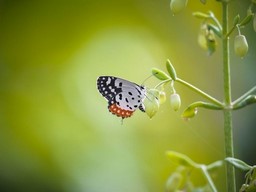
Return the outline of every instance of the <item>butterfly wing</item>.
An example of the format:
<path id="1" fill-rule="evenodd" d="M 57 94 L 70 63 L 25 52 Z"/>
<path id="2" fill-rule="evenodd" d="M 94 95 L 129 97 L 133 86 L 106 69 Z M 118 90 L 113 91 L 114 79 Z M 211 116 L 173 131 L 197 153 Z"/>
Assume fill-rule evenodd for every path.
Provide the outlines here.
<path id="1" fill-rule="evenodd" d="M 109 101 L 115 97 L 115 95 L 121 92 L 120 86 L 116 86 L 115 83 L 115 82 L 117 78 L 109 76 L 100 76 L 97 80 L 97 87 L 99 91 L 102 95 L 104 97 Z"/>
<path id="2" fill-rule="evenodd" d="M 99 92 L 108 100 L 108 108 L 110 112 L 120 117 L 125 118 L 130 117 L 137 108 L 144 112 L 144 108 L 143 101 L 145 98 L 146 91 L 144 87 L 123 79 L 115 77 L 109 76 L 100 76 L 97 81 L 97 84 Z"/>

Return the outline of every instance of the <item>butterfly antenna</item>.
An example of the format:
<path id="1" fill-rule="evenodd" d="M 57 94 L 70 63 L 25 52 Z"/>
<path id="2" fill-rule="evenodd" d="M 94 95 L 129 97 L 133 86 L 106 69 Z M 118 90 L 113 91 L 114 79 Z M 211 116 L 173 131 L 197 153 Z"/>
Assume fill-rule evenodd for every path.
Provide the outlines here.
<path id="1" fill-rule="evenodd" d="M 158 97 L 152 93 L 150 91 L 149 94 L 150 94 L 156 98 L 158 101 Z M 145 94 L 146 98 L 150 101 L 152 102 L 152 100 L 146 95 L 148 94 Z"/>
<path id="2" fill-rule="evenodd" d="M 145 85 L 143 84 L 155 74 L 152 74 L 146 78 L 142 83 L 141 85 Z"/>

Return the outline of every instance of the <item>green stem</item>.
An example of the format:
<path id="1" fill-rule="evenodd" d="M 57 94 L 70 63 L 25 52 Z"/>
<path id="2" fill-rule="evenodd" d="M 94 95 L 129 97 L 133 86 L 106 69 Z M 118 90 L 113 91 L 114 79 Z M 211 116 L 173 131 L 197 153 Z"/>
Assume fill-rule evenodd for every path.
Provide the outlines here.
<path id="1" fill-rule="evenodd" d="M 227 37 L 223 39 L 223 63 L 224 95 L 224 101 L 226 106 L 226 110 L 224 110 L 224 124 L 225 144 L 225 156 L 228 157 L 234 157 L 233 140 L 232 120 L 231 103 L 231 82 L 230 65 L 229 44 L 229 37 Z M 226 167 L 227 187 L 227 191 L 230 192 L 235 192 L 236 190 L 235 177 L 235 171 L 233 166 L 227 163 Z M 222 20 L 223 24 L 223 36 L 224 38 L 226 33 L 227 35 L 228 27 L 228 3 L 224 1 L 222 3 L 222 12 L 223 16 Z"/>
<path id="2" fill-rule="evenodd" d="M 168 79 L 167 79 L 163 81 L 162 81 L 155 86 L 154 88 L 156 89 L 160 86 L 172 81 L 174 81 L 170 78 Z"/>
<path id="3" fill-rule="evenodd" d="M 178 82 L 186 86 L 192 90 L 198 93 L 202 96 L 210 101 L 215 104 L 221 107 L 223 107 L 223 103 L 222 103 L 208 94 L 199 89 L 191 84 L 190 84 L 187 82 L 181 79 L 177 78 L 175 82 Z"/>
<path id="4" fill-rule="evenodd" d="M 200 167 L 203 173 L 203 174 L 208 182 L 210 187 L 211 187 L 211 188 L 213 192 L 217 192 L 217 190 L 214 184 L 214 183 L 211 178 L 209 174 L 205 165 L 201 165 L 201 167 Z"/>

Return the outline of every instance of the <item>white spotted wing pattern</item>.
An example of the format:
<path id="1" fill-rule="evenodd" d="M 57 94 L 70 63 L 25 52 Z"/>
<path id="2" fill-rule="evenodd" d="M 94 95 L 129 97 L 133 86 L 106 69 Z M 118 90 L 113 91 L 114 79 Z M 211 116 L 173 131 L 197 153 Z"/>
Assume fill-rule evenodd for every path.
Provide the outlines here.
<path id="1" fill-rule="evenodd" d="M 137 84 L 117 77 L 109 76 L 100 76 L 97 80 L 97 87 L 102 96 L 106 98 L 108 102 L 108 108 L 111 113 L 117 116 L 122 118 L 122 119 L 130 117 L 138 107 L 141 111 L 145 112 L 145 108 L 143 104 L 143 102 L 146 96 L 146 90 L 143 86 L 137 85 Z"/>

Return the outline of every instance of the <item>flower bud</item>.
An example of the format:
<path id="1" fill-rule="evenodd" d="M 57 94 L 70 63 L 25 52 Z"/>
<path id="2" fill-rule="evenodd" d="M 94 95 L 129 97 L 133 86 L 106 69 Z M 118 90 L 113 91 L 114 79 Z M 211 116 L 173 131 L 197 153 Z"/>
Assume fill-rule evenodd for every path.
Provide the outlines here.
<path id="1" fill-rule="evenodd" d="M 160 105 L 159 103 L 158 96 L 155 95 L 156 93 L 159 94 L 159 91 L 155 89 L 150 89 L 152 90 L 148 90 L 147 95 L 147 96 L 144 101 L 143 103 L 145 107 L 145 111 L 147 115 L 151 118 L 156 114 L 158 110 Z"/>
<path id="2" fill-rule="evenodd" d="M 239 23 L 240 19 L 240 15 L 238 13 L 235 18 L 233 20 L 233 25 L 235 26 Z"/>
<path id="3" fill-rule="evenodd" d="M 213 29 L 215 29 L 217 28 L 216 27 L 206 24 L 202 24 L 199 33 L 198 38 L 198 42 L 199 44 L 202 48 L 207 50 L 209 55 L 210 55 L 215 52 L 217 44 L 216 38 Z M 218 32 L 215 30 L 216 34 Z"/>
<path id="4" fill-rule="evenodd" d="M 164 91 L 160 91 L 159 94 L 159 98 L 158 96 L 160 104 L 163 104 L 166 100 L 166 95 Z"/>
<path id="5" fill-rule="evenodd" d="M 248 50 L 248 44 L 245 36 L 243 35 L 238 35 L 235 37 L 234 44 L 234 48 L 235 54 L 242 58 L 247 54 Z"/>
<path id="6" fill-rule="evenodd" d="M 170 5 L 171 11 L 174 13 L 172 14 L 176 14 L 182 11 L 187 5 L 188 0 L 171 0 Z"/>
<path id="7" fill-rule="evenodd" d="M 169 192 L 177 191 L 181 185 L 183 179 L 181 173 L 177 172 L 174 172 L 168 179 L 166 183 L 166 191 Z"/>
<path id="8" fill-rule="evenodd" d="M 247 184 L 243 184 L 240 189 L 239 192 L 246 192 L 248 189 L 249 185 Z"/>
<path id="9" fill-rule="evenodd" d="M 179 94 L 175 93 L 173 93 L 170 97 L 170 103 L 173 110 L 176 111 L 180 108 L 181 104 L 181 100 Z"/>

